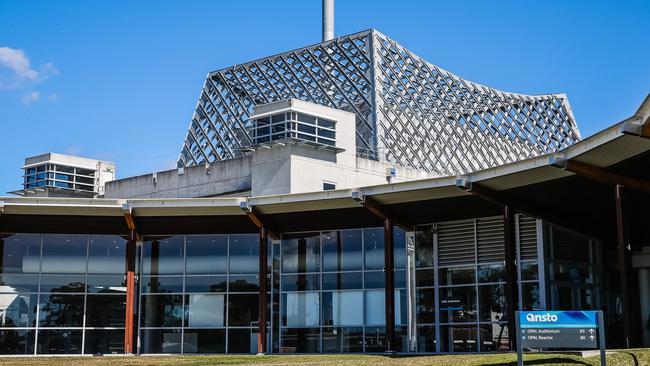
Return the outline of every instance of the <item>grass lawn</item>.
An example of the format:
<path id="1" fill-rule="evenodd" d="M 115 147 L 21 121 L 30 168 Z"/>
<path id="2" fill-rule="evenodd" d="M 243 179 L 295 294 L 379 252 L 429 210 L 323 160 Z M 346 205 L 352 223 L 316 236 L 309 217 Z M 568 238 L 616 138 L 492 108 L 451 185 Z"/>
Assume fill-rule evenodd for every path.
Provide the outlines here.
<path id="1" fill-rule="evenodd" d="M 0 365 L 35 365 L 60 366 L 90 365 L 94 366 L 151 365 L 236 365 L 252 364 L 257 365 L 338 365 L 342 366 L 353 365 L 383 366 L 387 365 L 404 366 L 422 366 L 426 365 L 437 366 L 470 366 L 487 365 L 516 366 L 516 354 L 493 354 L 491 355 L 451 355 L 407 357 L 389 357 L 369 355 L 335 355 L 261 356 L 142 356 L 120 357 L 107 356 L 103 357 L 53 357 L 31 358 L 0 358 Z M 574 366 L 587 365 L 600 366 L 599 356 L 586 358 L 557 354 L 527 354 L 524 358 L 526 365 L 561 365 Z M 641 349 L 611 352 L 607 356 L 607 366 L 650 366 L 650 349 Z"/>

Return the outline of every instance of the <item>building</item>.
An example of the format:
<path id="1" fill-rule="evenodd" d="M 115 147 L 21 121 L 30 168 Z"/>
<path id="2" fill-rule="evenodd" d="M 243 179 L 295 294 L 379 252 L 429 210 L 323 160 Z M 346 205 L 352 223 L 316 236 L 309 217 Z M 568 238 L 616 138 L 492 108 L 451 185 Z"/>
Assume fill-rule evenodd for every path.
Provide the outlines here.
<path id="1" fill-rule="evenodd" d="M 24 172 L 23 179 L 23 189 L 11 193 L 23 196 L 46 197 L 99 197 L 104 195 L 104 188 L 106 183 L 115 179 L 115 163 L 56 153 L 48 153 L 26 158 L 23 168 Z"/>
<path id="2" fill-rule="evenodd" d="M 643 327 L 650 313 L 650 236 L 647 229 L 650 198 L 650 96 L 634 115 L 582 140 L 565 95 L 524 96 L 477 85 L 431 65 L 373 29 L 214 72 L 208 74 L 175 169 L 106 183 L 105 198 L 0 197 L 0 354 L 315 353 L 438 353 L 507 351 L 514 348 L 514 315 L 516 310 L 603 309 L 609 347 L 650 346 L 650 330 Z"/>

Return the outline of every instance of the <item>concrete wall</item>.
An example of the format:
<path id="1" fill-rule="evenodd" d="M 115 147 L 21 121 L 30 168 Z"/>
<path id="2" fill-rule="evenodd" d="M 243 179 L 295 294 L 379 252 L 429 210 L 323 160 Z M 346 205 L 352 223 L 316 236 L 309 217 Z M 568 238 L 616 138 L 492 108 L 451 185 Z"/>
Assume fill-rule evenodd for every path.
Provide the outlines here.
<path id="1" fill-rule="evenodd" d="M 211 163 L 208 171 L 204 165 L 185 168 L 182 174 L 176 169 L 117 180 L 107 183 L 105 189 L 105 198 L 171 198 L 210 197 L 235 192 L 249 191 L 251 186 L 250 161 L 249 157 Z M 154 174 L 156 178 L 154 184 Z"/>

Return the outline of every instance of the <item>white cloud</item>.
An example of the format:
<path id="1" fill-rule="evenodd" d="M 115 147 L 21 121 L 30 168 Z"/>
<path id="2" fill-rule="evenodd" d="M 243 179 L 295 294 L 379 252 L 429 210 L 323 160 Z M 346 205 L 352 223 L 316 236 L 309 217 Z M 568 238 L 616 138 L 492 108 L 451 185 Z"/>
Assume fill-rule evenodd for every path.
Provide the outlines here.
<path id="1" fill-rule="evenodd" d="M 53 76 L 58 75 L 59 72 L 52 62 L 47 63 L 36 69 L 31 66 L 31 62 L 29 58 L 22 49 L 15 49 L 8 47 L 0 47 L 0 89 L 12 89 L 21 87 L 28 83 L 34 83 L 43 81 Z"/>
<path id="2" fill-rule="evenodd" d="M 57 93 L 53 93 L 51 94 L 50 94 L 46 97 L 48 101 L 54 101 L 58 100 L 59 96 L 59 94 Z"/>
<path id="3" fill-rule="evenodd" d="M 11 69 L 15 74 L 18 79 L 26 79 L 34 81 L 38 79 L 39 73 L 35 70 L 31 68 L 29 59 L 21 49 L 14 49 L 7 47 L 0 47 L 0 65 Z"/>
<path id="4" fill-rule="evenodd" d="M 38 92 L 30 92 L 30 93 L 23 95 L 22 100 L 23 105 L 28 106 L 33 103 L 39 100 L 40 98 L 40 93 Z"/>

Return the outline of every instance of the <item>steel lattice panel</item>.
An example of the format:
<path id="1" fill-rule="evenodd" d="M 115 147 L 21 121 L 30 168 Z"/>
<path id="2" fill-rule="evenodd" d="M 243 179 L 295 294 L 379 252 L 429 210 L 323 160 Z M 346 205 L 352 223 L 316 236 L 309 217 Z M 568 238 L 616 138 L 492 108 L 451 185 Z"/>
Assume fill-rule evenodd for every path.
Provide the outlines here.
<path id="1" fill-rule="evenodd" d="M 421 59 L 379 32 L 371 30 L 210 73 L 205 83 L 189 128 L 178 162 L 179 167 L 239 157 L 244 154 L 241 148 L 250 144 L 249 130 L 253 127 L 248 119 L 253 106 L 291 98 L 296 98 L 352 112 L 357 115 L 357 155 L 445 175 L 451 175 L 492 167 L 558 150 L 575 143 L 580 136 L 565 95 L 529 96 L 502 92 L 464 80 Z"/>

